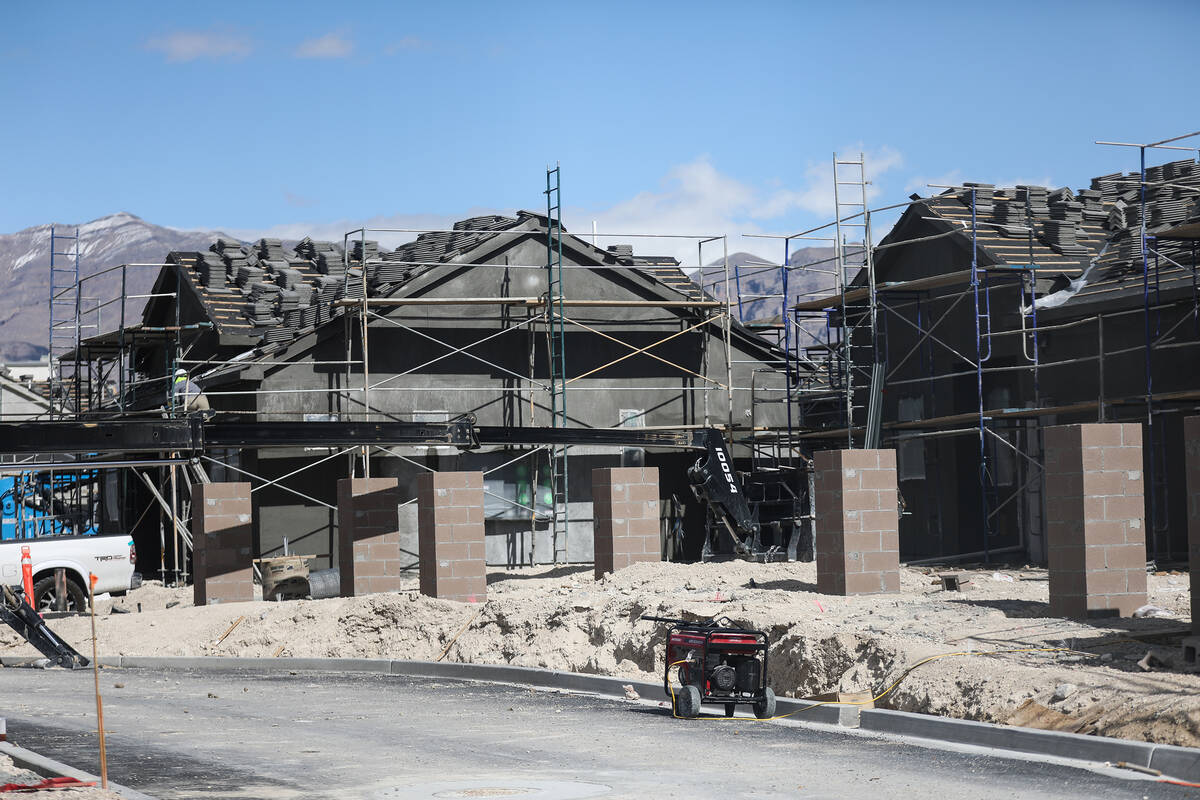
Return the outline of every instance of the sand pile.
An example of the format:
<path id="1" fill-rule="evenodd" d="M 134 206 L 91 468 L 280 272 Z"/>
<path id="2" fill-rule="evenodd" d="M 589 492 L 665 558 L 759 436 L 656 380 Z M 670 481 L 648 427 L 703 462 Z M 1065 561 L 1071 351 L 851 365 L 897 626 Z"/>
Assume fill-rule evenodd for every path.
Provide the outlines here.
<path id="1" fill-rule="evenodd" d="M 105 654 L 357 657 L 436 659 L 449 644 L 446 660 L 479 663 L 503 663 L 660 680 L 665 626 L 639 621 L 642 613 L 693 618 L 724 615 L 737 625 L 764 629 L 772 640 L 770 681 L 778 694 L 801 697 L 831 691 L 882 691 L 917 661 L 939 654 L 1034 648 L 1065 648 L 1069 651 L 946 657 L 921 666 L 880 702 L 880 706 L 1002 723 L 1030 699 L 1105 735 L 1200 747 L 1200 676 L 1182 665 L 1178 637 L 1188 629 L 1189 597 L 1187 574 L 1150 575 L 1150 601 L 1168 617 L 1077 622 L 1049 617 L 1046 572 L 1036 568 L 964 571 L 962 592 L 942 591 L 939 579 L 920 570 L 903 569 L 901 594 L 846 598 L 817 594 L 814 564 L 640 564 L 595 582 L 590 567 L 563 567 L 490 573 L 488 602 L 475 605 L 436 600 L 411 592 L 316 601 L 258 602 L 192 608 L 190 589 L 169 589 L 153 583 L 116 601 L 97 601 L 99 650 Z M 87 618 L 52 619 L 53 629 L 83 652 L 91 652 Z M 0 630 L 0 654 L 34 654 L 8 629 Z"/>

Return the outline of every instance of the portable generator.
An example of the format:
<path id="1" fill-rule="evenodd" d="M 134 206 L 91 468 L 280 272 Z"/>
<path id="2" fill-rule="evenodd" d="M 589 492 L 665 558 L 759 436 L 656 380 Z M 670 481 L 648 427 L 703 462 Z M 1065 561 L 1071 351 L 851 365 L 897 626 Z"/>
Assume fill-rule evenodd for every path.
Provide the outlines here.
<path id="1" fill-rule="evenodd" d="M 775 716 L 776 697 L 767 684 L 768 651 L 769 645 L 766 632 L 732 627 L 727 617 L 691 622 L 686 620 L 642 615 L 643 620 L 671 624 L 665 647 L 664 690 L 672 700 L 674 716 L 685 718 L 697 718 L 703 703 L 723 704 L 726 717 L 733 717 L 737 705 L 751 705 L 757 718 L 766 719 Z M 672 690 L 671 670 L 677 667 L 679 688 Z"/>

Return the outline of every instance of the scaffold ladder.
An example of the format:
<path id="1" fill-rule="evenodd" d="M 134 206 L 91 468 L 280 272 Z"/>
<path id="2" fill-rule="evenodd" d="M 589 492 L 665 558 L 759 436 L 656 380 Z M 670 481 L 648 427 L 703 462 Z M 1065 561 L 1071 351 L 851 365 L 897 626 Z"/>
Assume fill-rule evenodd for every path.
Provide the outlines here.
<path id="1" fill-rule="evenodd" d="M 867 391 L 863 446 L 867 448 L 878 448 L 881 425 L 883 368 L 880 364 L 877 331 L 877 303 L 869 213 L 867 202 L 867 179 L 864 155 L 860 153 L 857 159 L 840 159 L 835 152 L 833 156 L 833 173 L 835 208 L 835 251 L 837 288 L 840 298 L 843 331 L 841 361 L 848 445 L 854 447 L 855 408 L 855 386 L 864 386 Z M 848 284 L 861 271 L 869 292 L 867 313 L 848 314 L 846 292 Z M 857 251 L 849 252 L 847 238 L 851 233 L 861 235 Z"/>
<path id="2" fill-rule="evenodd" d="M 546 171 L 547 223 L 547 320 L 551 425 L 555 428 L 568 428 L 566 406 L 566 375 L 564 297 L 562 251 L 561 198 L 561 169 L 557 164 Z M 554 446 L 550 450 L 551 535 L 554 564 L 567 560 L 567 538 L 569 523 L 568 458 L 566 446 Z"/>
<path id="3" fill-rule="evenodd" d="M 52 225 L 50 231 L 50 278 L 48 352 L 49 369 L 50 406 L 51 416 L 68 416 L 68 401 L 61 357 L 77 349 L 80 340 L 79 251 L 79 230 L 75 227 L 73 235 L 63 235 Z M 78 375 L 75 375 L 76 392 L 78 390 Z"/>

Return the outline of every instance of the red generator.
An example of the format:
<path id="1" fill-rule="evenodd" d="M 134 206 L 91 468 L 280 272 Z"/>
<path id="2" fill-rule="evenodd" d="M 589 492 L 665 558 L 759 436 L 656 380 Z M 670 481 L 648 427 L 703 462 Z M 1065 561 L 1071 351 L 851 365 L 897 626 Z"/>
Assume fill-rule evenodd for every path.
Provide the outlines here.
<path id="1" fill-rule="evenodd" d="M 758 719 L 766 719 L 775 716 L 776 700 L 773 690 L 767 686 L 768 644 L 767 634 L 761 631 L 728 627 L 728 618 L 712 619 L 698 622 L 643 615 L 643 620 L 672 624 L 665 644 L 664 691 L 672 699 L 674 716 L 692 719 L 699 716 L 702 704 L 723 704 L 726 717 L 732 717 L 738 705 L 750 705 Z M 680 686 L 672 691 L 671 671 L 677 667 Z"/>

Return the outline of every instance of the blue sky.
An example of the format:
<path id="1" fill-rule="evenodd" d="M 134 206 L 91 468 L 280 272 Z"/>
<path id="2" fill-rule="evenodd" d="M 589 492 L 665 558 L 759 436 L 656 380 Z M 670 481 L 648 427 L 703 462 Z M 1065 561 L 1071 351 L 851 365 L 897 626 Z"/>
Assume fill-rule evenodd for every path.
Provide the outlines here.
<path id="1" fill-rule="evenodd" d="M 877 204 L 899 201 L 931 181 L 1041 182 L 1079 187 L 1094 175 L 1135 167 L 1136 152 L 1095 146 L 1094 139 L 1146 141 L 1200 129 L 1198 2 L 808 3 L 229 3 L 11 3 L 0 10 L 0 94 L 6 114 L 0 129 L 0 232 L 52 221 L 80 222 L 124 209 L 165 226 L 286 234 L 307 229 L 328 235 L 365 222 L 423 226 L 478 210 L 540 207 L 546 163 L 561 162 L 568 227 L 689 233 L 795 232 L 830 218 L 828 162 L 833 152 L 866 153 Z"/>

